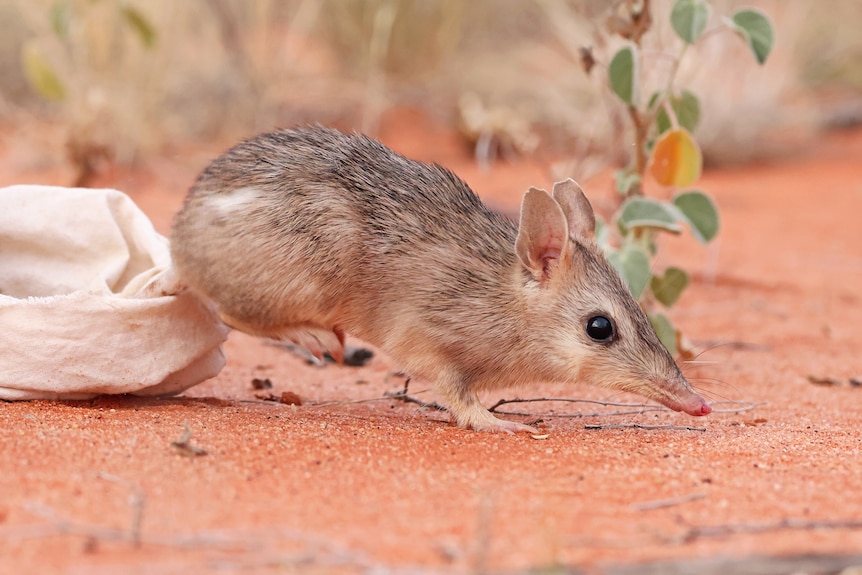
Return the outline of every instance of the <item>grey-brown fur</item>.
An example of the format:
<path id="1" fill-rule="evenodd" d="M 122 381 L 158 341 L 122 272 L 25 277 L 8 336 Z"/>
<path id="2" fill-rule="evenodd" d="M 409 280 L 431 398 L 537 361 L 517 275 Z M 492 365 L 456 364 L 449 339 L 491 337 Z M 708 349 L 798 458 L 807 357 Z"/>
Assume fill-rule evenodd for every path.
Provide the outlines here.
<path id="1" fill-rule="evenodd" d="M 535 381 L 585 381 L 640 393 L 696 415 L 710 410 L 692 390 L 653 333 L 647 319 L 593 241 L 593 212 L 577 185 L 570 181 L 556 185 L 553 199 L 544 191 L 530 189 L 522 209 L 521 227 L 486 208 L 466 184 L 444 168 L 406 159 L 371 139 L 315 126 L 266 134 L 244 141 L 213 162 L 198 178 L 175 222 L 171 250 L 182 283 L 216 303 L 226 324 L 254 335 L 296 341 L 317 354 L 327 350 L 339 357 L 347 333 L 386 351 L 408 374 L 435 383 L 459 424 L 477 429 L 520 430 L 528 427 L 496 419 L 479 404 L 476 391 Z M 614 319 L 618 337 L 613 343 L 596 343 L 585 334 L 586 321 L 598 312 Z"/>

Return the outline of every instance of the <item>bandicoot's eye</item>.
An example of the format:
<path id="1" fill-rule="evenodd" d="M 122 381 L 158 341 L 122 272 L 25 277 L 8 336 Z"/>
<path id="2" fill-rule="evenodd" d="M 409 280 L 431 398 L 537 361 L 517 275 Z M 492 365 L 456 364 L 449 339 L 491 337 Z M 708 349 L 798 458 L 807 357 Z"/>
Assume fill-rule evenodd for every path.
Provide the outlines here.
<path id="1" fill-rule="evenodd" d="M 586 332 L 589 337 L 595 341 L 602 342 L 610 341 L 614 335 L 614 329 L 612 321 L 604 316 L 599 315 L 591 317 L 587 322 L 586 327 Z"/>

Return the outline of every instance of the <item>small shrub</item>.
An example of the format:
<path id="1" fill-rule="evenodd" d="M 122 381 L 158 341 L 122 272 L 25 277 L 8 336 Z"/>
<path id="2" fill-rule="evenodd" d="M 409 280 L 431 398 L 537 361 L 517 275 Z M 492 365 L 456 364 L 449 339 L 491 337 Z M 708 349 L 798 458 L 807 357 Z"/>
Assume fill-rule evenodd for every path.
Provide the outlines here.
<path id="1" fill-rule="evenodd" d="M 769 19 L 758 10 L 740 9 L 728 17 L 722 17 L 715 27 L 708 29 L 712 10 L 706 0 L 675 0 L 669 15 L 670 23 L 679 41 L 677 54 L 663 54 L 673 62 L 662 89 L 644 97 L 640 69 L 643 56 L 641 40 L 653 23 L 649 0 L 627 0 L 622 2 L 606 22 L 605 34 L 625 38 L 625 44 L 614 53 L 607 67 L 607 84 L 626 109 L 633 136 L 634 151 L 630 165 L 615 174 L 616 188 L 624 200 L 613 218 L 614 225 L 599 225 L 597 236 L 610 260 L 646 311 L 662 343 L 674 354 L 688 354 L 680 334 L 660 308 L 672 307 L 689 283 L 689 277 L 685 270 L 673 266 L 660 273 L 652 271 L 651 262 L 657 251 L 656 236 L 662 232 L 679 235 L 686 226 L 697 240 L 705 244 L 715 237 L 720 227 L 719 213 L 713 199 L 703 191 L 689 188 L 701 177 L 702 153 L 693 135 L 702 114 L 699 98 L 693 93 L 675 85 L 676 73 L 689 48 L 708 35 L 724 31 L 735 33 L 746 43 L 757 62 L 762 65 L 766 60 L 773 45 L 773 30 Z M 644 197 L 642 183 L 648 173 L 659 184 L 671 190 L 673 196 L 667 201 Z M 590 48 L 582 51 L 583 64 L 588 73 L 595 67 L 596 59 Z"/>

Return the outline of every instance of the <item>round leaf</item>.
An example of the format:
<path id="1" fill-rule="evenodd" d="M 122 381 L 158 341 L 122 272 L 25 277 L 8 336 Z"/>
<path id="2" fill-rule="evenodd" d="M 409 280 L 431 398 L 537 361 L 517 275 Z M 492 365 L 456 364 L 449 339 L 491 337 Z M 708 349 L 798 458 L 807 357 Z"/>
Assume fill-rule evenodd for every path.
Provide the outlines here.
<path id="1" fill-rule="evenodd" d="M 656 181 L 663 185 L 681 187 L 691 185 L 699 178 L 702 167 L 702 157 L 700 149 L 689 132 L 684 129 L 674 129 L 666 132 L 657 140 L 653 149 L 650 171 Z"/>
<path id="2" fill-rule="evenodd" d="M 682 229 L 677 222 L 675 214 L 671 207 L 659 201 L 650 198 L 634 197 L 627 200 L 620 210 L 617 221 L 624 233 L 633 228 L 642 227 L 658 228 L 673 233 L 681 233 Z"/>
<path id="3" fill-rule="evenodd" d="M 64 100 L 66 93 L 65 87 L 53 68 L 43 56 L 38 46 L 33 43 L 27 43 L 22 50 L 22 66 L 26 77 L 32 88 L 41 96 L 50 100 Z"/>
<path id="4" fill-rule="evenodd" d="M 653 276 L 650 285 L 655 299 L 667 307 L 673 306 L 689 283 L 689 278 L 687 273 L 682 269 L 675 267 L 669 267 L 662 276 Z"/>
<path id="5" fill-rule="evenodd" d="M 608 254 L 608 259 L 620 275 L 624 282 L 628 287 L 632 295 L 635 299 L 639 299 L 650 280 L 651 276 L 650 262 L 649 258 L 645 252 L 634 244 L 628 244 L 619 251 Z"/>
<path id="6" fill-rule="evenodd" d="M 142 44 L 147 48 L 151 48 L 155 45 L 156 37 L 156 30 L 144 14 L 134 7 L 130 5 L 124 5 L 121 10 L 123 16 L 130 27 L 137 35 Z"/>
<path id="7" fill-rule="evenodd" d="M 671 23 L 674 30 L 680 38 L 689 44 L 693 44 L 705 28 L 709 15 L 709 7 L 701 0 L 677 0 L 674 5 L 671 12 Z"/>
<path id="8" fill-rule="evenodd" d="M 690 225 L 693 235 L 702 243 L 709 243 L 717 234 L 720 227 L 720 222 L 717 208 L 713 200 L 706 194 L 698 190 L 693 190 L 677 194 L 673 200 L 674 206 L 683 214 Z"/>
<path id="9" fill-rule="evenodd" d="M 615 187 L 618 192 L 623 196 L 627 196 L 633 189 L 641 184 L 641 179 L 640 175 L 629 170 L 619 170 L 614 173 Z"/>
<path id="10" fill-rule="evenodd" d="M 654 330 L 660 341 L 670 353 L 673 357 L 677 355 L 677 331 L 667 317 L 659 311 L 648 316 L 650 322 Z"/>
<path id="11" fill-rule="evenodd" d="M 753 9 L 742 9 L 733 14 L 732 19 L 733 27 L 741 34 L 748 44 L 758 63 L 762 65 L 766 60 L 772 48 L 774 37 L 772 26 L 768 18 L 760 11 Z"/>
<path id="12" fill-rule="evenodd" d="M 677 119 L 678 126 L 684 128 L 690 132 L 694 132 L 700 120 L 700 102 L 696 95 L 687 90 L 683 90 L 680 95 L 671 97 L 669 102 Z M 660 135 L 672 127 L 672 123 L 664 107 L 659 110 L 656 121 Z"/>
<path id="13" fill-rule="evenodd" d="M 637 84 L 636 79 L 637 75 L 635 51 L 632 46 L 625 46 L 615 53 L 608 67 L 609 79 L 611 87 L 615 94 L 624 102 L 630 105 L 636 105 L 637 97 Z"/>
<path id="14" fill-rule="evenodd" d="M 64 40 L 68 38 L 68 32 L 72 15 L 72 8 L 69 0 L 58 1 L 53 4 L 50 11 L 50 20 L 53 31 L 58 37 Z"/>

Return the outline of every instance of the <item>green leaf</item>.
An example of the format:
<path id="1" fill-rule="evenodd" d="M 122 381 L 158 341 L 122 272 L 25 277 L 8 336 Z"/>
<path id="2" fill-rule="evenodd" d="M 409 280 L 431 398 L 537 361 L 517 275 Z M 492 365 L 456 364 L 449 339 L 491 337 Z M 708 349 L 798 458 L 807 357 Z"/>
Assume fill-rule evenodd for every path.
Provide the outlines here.
<path id="1" fill-rule="evenodd" d="M 705 244 L 711 241 L 719 231 L 720 223 L 718 211 L 714 201 L 706 194 L 699 190 L 691 190 L 676 195 L 673 199 L 673 204 L 685 218 L 690 225 L 692 233 L 701 243 Z"/>
<path id="2" fill-rule="evenodd" d="M 676 115 L 679 125 L 684 128 L 693 133 L 699 123 L 701 111 L 699 98 L 689 90 L 683 90 L 679 97 L 672 99 L 671 104 Z"/>
<path id="3" fill-rule="evenodd" d="M 651 276 L 650 260 L 647 254 L 635 244 L 628 244 L 620 250 L 607 255 L 608 259 L 618 272 L 634 298 L 639 299 L 650 280 Z"/>
<path id="4" fill-rule="evenodd" d="M 26 77 L 32 88 L 41 96 L 49 100 L 59 101 L 64 99 L 66 95 L 66 90 L 64 85 L 49 62 L 43 56 L 37 44 L 31 42 L 24 45 L 22 49 L 22 66 Z"/>
<path id="5" fill-rule="evenodd" d="M 694 44 L 697 39 L 705 28 L 709 15 L 709 8 L 707 4 L 701 0 L 677 0 L 674 5 L 671 12 L 671 24 L 674 30 L 680 38 L 689 44 Z"/>
<path id="6" fill-rule="evenodd" d="M 633 46 L 625 46 L 615 53 L 608 67 L 609 79 L 611 87 L 615 94 L 624 102 L 632 106 L 636 105 L 638 97 L 637 88 L 637 70 L 635 50 Z"/>
<path id="7" fill-rule="evenodd" d="M 729 23 L 735 30 L 741 34 L 748 44 L 759 65 L 763 65 L 772 49 L 774 39 L 774 34 L 769 18 L 756 9 L 742 9 L 734 13 Z"/>
<path id="8" fill-rule="evenodd" d="M 689 278 L 687 273 L 682 269 L 675 267 L 669 267 L 662 276 L 655 275 L 652 277 L 650 285 L 655 299 L 667 307 L 673 306 L 689 283 Z"/>
<path id="9" fill-rule="evenodd" d="M 643 227 L 656 228 L 677 234 L 681 233 L 682 229 L 679 225 L 673 208 L 662 202 L 653 199 L 641 197 L 634 197 L 627 200 L 620 209 L 617 219 L 619 225 L 624 232 L 634 228 Z"/>
<path id="10" fill-rule="evenodd" d="M 620 194 L 625 196 L 628 195 L 633 188 L 641 183 L 641 177 L 640 175 L 629 170 L 624 169 L 622 170 L 618 170 L 614 173 L 615 187 Z"/>
<path id="11" fill-rule="evenodd" d="M 156 37 L 156 31 L 150 22 L 141 12 L 131 5 L 126 4 L 121 7 L 121 12 L 127 23 L 136 34 L 143 45 L 147 48 L 151 48 L 155 45 Z"/>
<path id="12" fill-rule="evenodd" d="M 56 2 L 51 6 L 50 15 L 50 21 L 52 29 L 58 37 L 65 40 L 68 36 L 68 32 L 72 14 L 70 1 L 66 0 L 61 0 Z"/>
<path id="13" fill-rule="evenodd" d="M 677 355 L 677 331 L 668 318 L 659 312 L 648 315 L 649 320 L 659 340 L 670 353 L 673 357 Z"/>
<path id="14" fill-rule="evenodd" d="M 693 133 L 699 123 L 700 117 L 700 102 L 696 95 L 687 90 L 683 90 L 679 96 L 673 96 L 669 101 L 677 120 L 679 126 Z M 672 122 L 663 106 L 657 116 L 657 124 L 659 135 L 672 128 Z"/>

